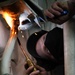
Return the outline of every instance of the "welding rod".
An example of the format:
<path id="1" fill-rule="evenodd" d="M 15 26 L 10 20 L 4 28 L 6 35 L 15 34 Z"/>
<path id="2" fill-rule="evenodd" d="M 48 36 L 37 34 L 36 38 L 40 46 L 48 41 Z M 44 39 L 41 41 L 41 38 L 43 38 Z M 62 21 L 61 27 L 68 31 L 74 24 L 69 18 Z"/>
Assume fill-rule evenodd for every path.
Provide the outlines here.
<path id="1" fill-rule="evenodd" d="M 26 53 L 18 37 L 17 36 L 17 40 L 20 47 L 23 53 L 26 58 L 26 60 L 29 66 L 34 66 L 34 70 L 32 71 L 36 71 L 37 70 L 33 62 Z M 40 75 L 39 73 L 38 75 Z"/>

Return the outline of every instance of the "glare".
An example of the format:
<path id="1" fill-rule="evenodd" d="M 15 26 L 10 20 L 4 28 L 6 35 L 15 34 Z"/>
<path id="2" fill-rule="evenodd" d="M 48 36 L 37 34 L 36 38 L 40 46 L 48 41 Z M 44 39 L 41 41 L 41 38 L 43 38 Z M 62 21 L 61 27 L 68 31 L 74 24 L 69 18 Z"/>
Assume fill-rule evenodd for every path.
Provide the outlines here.
<path id="1" fill-rule="evenodd" d="M 13 25 L 13 18 L 12 18 L 10 13 L 6 12 L 3 12 L 2 14 L 4 19 L 5 19 L 7 23 L 10 27 L 11 29 Z"/>

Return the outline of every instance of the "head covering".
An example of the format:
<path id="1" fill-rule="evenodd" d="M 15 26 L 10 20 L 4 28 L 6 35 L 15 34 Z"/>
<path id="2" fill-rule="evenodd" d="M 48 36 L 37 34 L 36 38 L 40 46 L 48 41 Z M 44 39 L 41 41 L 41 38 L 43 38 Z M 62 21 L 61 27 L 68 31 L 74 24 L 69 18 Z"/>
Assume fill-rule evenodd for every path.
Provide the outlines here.
<path id="1" fill-rule="evenodd" d="M 50 49 L 51 54 L 59 61 L 60 61 L 62 56 L 63 56 L 63 47 L 64 49 L 63 44 L 63 30 L 60 28 L 57 27 L 55 28 L 51 31 L 49 31 L 46 37 L 45 45 L 48 49 L 49 51 Z"/>
<path id="2" fill-rule="evenodd" d="M 50 60 L 44 59 L 40 57 L 37 53 L 35 48 L 36 46 L 37 41 L 41 38 L 40 37 L 46 33 L 48 33 L 46 37 L 45 44 L 45 45 L 51 53 L 55 58 L 56 59 L 59 61 L 62 61 L 60 60 L 64 58 L 62 58 L 63 56 L 63 32 L 61 28 L 55 27 L 57 28 L 55 28 L 52 30 L 48 32 L 48 31 L 41 30 L 41 31 L 33 33 L 28 39 L 27 42 L 27 49 L 30 54 L 37 60 L 37 64 L 46 69 L 47 70 L 51 70 L 57 66 L 58 64 L 59 66 L 59 64 Z"/>

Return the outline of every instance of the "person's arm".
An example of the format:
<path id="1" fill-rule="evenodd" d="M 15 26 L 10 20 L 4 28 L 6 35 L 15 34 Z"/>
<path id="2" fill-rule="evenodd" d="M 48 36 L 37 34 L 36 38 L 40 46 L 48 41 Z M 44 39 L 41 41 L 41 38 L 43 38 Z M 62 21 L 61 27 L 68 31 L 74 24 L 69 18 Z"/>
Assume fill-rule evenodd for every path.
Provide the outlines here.
<path id="1" fill-rule="evenodd" d="M 34 71 L 33 70 L 34 67 L 32 66 L 28 67 L 27 63 L 25 63 L 25 67 L 26 71 L 25 71 L 27 75 L 48 75 L 48 72 L 43 68 L 37 65 L 34 66 L 37 68 L 37 69 L 38 70 Z"/>
<path id="2" fill-rule="evenodd" d="M 73 2 L 69 0 L 70 1 L 60 2 L 62 1 L 57 1 L 53 3 L 50 7 L 51 8 L 46 9 L 44 12 L 45 15 L 49 17 L 48 20 L 52 22 L 57 24 L 61 24 L 65 22 L 71 18 L 72 18 L 75 13 L 74 9 L 75 11 L 75 1 Z M 62 12 L 65 10 L 69 12 L 67 14 L 62 16 L 61 13 Z"/>

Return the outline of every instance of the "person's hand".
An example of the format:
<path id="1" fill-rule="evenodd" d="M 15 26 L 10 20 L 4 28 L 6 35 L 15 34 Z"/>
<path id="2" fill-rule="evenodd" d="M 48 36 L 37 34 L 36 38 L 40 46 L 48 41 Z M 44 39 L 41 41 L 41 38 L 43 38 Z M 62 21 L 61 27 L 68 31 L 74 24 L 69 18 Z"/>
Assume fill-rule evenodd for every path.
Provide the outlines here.
<path id="1" fill-rule="evenodd" d="M 65 22 L 71 18 L 75 13 L 75 12 L 71 5 L 68 1 L 62 2 L 57 2 L 57 1 L 53 3 L 50 7 L 51 8 L 46 9 L 44 12 L 44 13 L 48 18 L 49 16 L 48 20 L 52 22 L 57 24 L 61 24 Z M 62 12 L 65 10 L 66 10 L 69 12 L 65 15 L 61 15 L 61 11 Z"/>
<path id="2" fill-rule="evenodd" d="M 36 69 L 38 70 L 34 71 L 33 70 L 34 67 L 32 66 L 28 67 L 27 63 L 25 63 L 26 74 L 29 75 L 48 75 L 47 71 L 43 68 L 37 65 L 35 65 Z"/>

